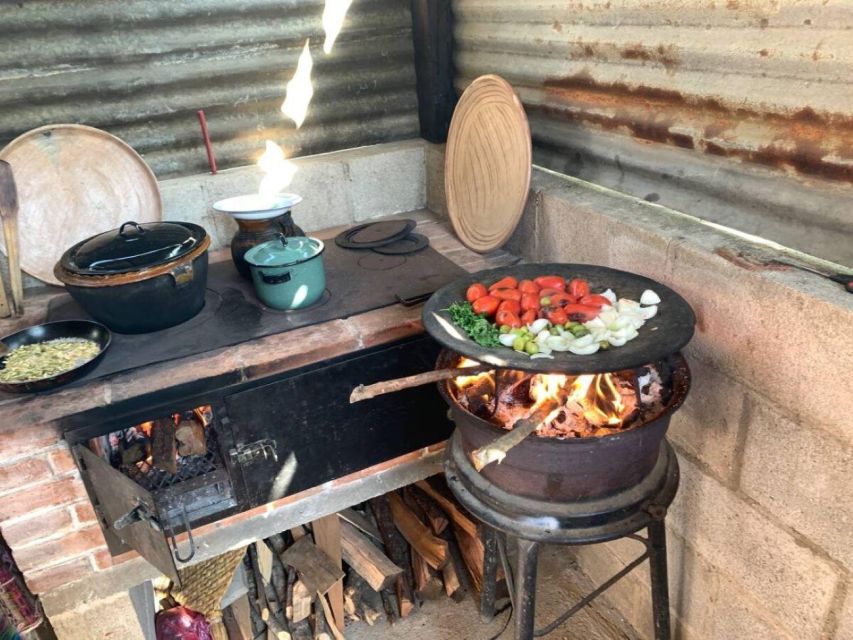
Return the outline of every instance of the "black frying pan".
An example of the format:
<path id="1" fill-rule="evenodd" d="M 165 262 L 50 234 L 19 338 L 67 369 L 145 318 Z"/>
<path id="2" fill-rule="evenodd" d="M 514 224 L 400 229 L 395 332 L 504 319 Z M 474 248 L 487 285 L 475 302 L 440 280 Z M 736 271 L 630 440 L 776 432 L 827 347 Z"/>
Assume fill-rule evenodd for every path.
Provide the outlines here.
<path id="1" fill-rule="evenodd" d="M 48 390 L 61 386 L 79 378 L 97 366 L 111 342 L 111 333 L 104 325 L 88 320 L 67 320 L 47 323 L 30 327 L 0 339 L 1 343 L 10 351 L 20 346 L 62 338 L 81 338 L 95 341 L 100 347 L 100 353 L 89 361 L 75 368 L 55 376 L 28 382 L 10 383 L 0 382 L 0 390 L 13 393 L 27 393 Z M 5 355 L 0 357 L 0 370 L 5 366 Z"/>

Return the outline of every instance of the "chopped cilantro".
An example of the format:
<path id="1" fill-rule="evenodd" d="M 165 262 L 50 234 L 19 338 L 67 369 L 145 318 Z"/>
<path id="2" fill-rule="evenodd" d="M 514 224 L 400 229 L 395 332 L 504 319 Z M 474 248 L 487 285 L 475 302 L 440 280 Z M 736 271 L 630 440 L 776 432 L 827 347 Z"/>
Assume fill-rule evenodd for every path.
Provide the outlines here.
<path id="1" fill-rule="evenodd" d="M 493 347 L 500 346 L 498 328 L 485 317 L 474 313 L 472 305 L 468 302 L 461 302 L 450 305 L 448 311 L 454 323 L 464 330 L 470 338 L 480 345 L 486 347 Z"/>

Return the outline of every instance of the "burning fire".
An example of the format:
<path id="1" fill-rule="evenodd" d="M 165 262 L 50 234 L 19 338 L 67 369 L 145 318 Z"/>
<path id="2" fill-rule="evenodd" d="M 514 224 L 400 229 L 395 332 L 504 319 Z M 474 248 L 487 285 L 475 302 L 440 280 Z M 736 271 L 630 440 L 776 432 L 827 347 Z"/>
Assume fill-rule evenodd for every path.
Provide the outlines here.
<path id="1" fill-rule="evenodd" d="M 310 38 L 305 43 L 303 50 L 299 57 L 296 71 L 292 79 L 287 83 L 285 100 L 281 106 L 281 110 L 284 115 L 293 120 L 297 128 L 301 127 L 307 115 L 309 105 L 314 93 L 311 77 L 313 62 L 309 46 Z"/>
<path id="2" fill-rule="evenodd" d="M 297 166 L 286 158 L 283 149 L 273 141 L 267 139 L 265 152 L 259 159 L 257 163 L 265 174 L 260 184 L 258 192 L 262 197 L 272 199 L 289 186 L 298 170 Z"/>
<path id="3" fill-rule="evenodd" d="M 519 371 L 498 370 L 497 379 L 493 371 L 458 377 L 454 381 L 458 399 L 466 409 L 475 413 L 488 413 L 491 420 L 507 428 L 546 403 L 557 401 L 557 408 L 549 414 L 540 430 L 540 435 L 603 435 L 621 427 L 634 412 L 636 404 L 632 385 L 628 385 L 616 374 L 589 374 L 573 377 L 560 374 L 529 374 Z M 464 359 L 459 362 L 460 367 L 476 365 L 476 362 Z"/>

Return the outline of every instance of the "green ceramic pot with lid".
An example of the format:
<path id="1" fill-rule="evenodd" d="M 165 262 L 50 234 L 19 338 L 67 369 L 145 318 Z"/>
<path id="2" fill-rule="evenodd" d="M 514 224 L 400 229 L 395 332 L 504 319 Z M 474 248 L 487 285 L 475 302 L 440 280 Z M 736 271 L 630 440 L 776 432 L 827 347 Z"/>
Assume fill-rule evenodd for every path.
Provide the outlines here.
<path id="1" fill-rule="evenodd" d="M 302 236 L 285 237 L 282 233 L 278 238 L 258 245 L 246 252 L 244 258 L 250 266 L 252 278 L 256 293 L 262 302 L 272 308 L 282 310 L 293 310 L 307 307 L 319 300 L 325 289 L 325 272 L 323 260 L 324 243 L 319 239 Z"/>

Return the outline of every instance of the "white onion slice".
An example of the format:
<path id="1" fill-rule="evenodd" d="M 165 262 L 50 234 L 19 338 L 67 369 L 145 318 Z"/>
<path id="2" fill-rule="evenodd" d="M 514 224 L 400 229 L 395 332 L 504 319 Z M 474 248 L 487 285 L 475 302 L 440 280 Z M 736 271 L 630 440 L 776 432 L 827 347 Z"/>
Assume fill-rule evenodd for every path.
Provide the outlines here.
<path id="1" fill-rule="evenodd" d="M 658 311 L 658 307 L 654 304 L 653 306 L 641 307 L 641 314 L 644 319 L 648 320 L 654 317 Z"/>
<path id="2" fill-rule="evenodd" d="M 573 344 L 569 349 L 569 351 L 577 355 L 590 355 L 597 352 L 600 347 L 599 343 L 593 341 L 593 343 L 584 347 L 579 347 Z"/>
<path id="3" fill-rule="evenodd" d="M 508 332 L 507 334 L 500 334 L 498 337 L 499 342 L 506 347 L 512 347 L 513 343 L 517 336 Z"/>
<path id="4" fill-rule="evenodd" d="M 529 330 L 534 334 L 538 334 L 546 328 L 548 324 L 548 320 L 543 318 L 536 320 L 528 325 Z"/>
<path id="5" fill-rule="evenodd" d="M 647 288 L 642 294 L 640 298 L 640 304 L 649 306 L 654 305 L 660 304 L 661 300 L 658 295 L 653 291 Z"/>

